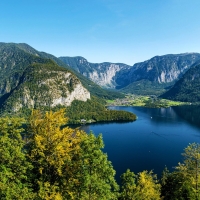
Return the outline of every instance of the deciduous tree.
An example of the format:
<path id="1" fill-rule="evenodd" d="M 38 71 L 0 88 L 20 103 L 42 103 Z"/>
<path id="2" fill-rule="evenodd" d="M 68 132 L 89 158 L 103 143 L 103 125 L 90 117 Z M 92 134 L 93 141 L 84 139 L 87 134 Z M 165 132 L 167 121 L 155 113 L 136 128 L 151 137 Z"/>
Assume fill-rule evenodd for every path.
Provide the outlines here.
<path id="1" fill-rule="evenodd" d="M 39 111 L 35 110 L 32 114 L 30 120 L 29 133 L 30 137 L 29 148 L 29 157 L 34 167 L 34 171 L 33 169 L 35 175 L 34 180 L 36 180 L 34 183 L 35 189 L 40 197 L 43 199 L 52 199 L 56 196 L 60 196 L 63 191 L 62 189 L 63 185 L 62 181 L 63 173 L 63 169 L 67 162 L 71 162 L 72 153 L 80 148 L 79 145 L 81 138 L 80 134 L 83 132 L 66 127 L 61 127 L 66 124 L 67 120 L 65 116 L 65 110 L 61 109 L 60 111 L 56 112 L 49 111 L 44 115 Z"/>
<path id="2" fill-rule="evenodd" d="M 0 199 L 4 200 L 17 199 L 19 200 L 32 199 L 32 193 L 30 189 L 31 188 L 29 184 L 28 177 L 28 171 L 32 168 L 31 164 L 27 162 L 26 156 L 24 151 L 24 143 L 21 135 L 24 130 L 22 127 L 23 119 L 17 118 L 0 118 Z"/>

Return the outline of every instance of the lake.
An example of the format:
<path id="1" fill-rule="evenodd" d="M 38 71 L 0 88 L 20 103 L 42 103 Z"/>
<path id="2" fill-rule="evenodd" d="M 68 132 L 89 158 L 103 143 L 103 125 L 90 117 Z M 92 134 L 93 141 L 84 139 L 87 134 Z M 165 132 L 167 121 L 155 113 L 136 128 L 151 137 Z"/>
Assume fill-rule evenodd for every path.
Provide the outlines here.
<path id="1" fill-rule="evenodd" d="M 88 132 L 92 131 L 96 135 L 102 132 L 105 148 L 102 150 L 108 154 L 108 159 L 112 162 L 113 166 L 116 171 L 116 178 L 118 182 L 121 174 L 125 172 L 127 168 L 136 173 L 146 170 L 151 170 L 158 175 L 159 178 L 166 165 L 171 172 L 178 163 L 183 161 L 181 154 L 183 150 L 188 144 L 193 142 L 200 143 L 200 107 L 188 106 L 183 106 L 181 107 L 159 108 L 131 107 L 110 107 L 108 109 L 123 110 L 135 113 L 138 118 L 135 122 L 121 123 L 105 123 L 91 124 L 83 126 L 82 129 Z"/>

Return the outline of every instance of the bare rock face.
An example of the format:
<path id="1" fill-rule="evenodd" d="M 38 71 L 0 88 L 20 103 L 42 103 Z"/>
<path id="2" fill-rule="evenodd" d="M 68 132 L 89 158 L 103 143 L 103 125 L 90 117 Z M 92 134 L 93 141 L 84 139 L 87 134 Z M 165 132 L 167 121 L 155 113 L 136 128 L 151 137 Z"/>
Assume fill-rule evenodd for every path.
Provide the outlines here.
<path id="1" fill-rule="evenodd" d="M 73 101 L 76 100 L 84 101 L 84 102 L 88 100 L 89 98 L 90 100 L 90 94 L 82 85 L 82 84 L 78 83 L 80 84 L 75 85 L 75 86 L 72 92 L 71 93 L 66 91 L 66 97 L 63 97 L 60 92 L 59 98 L 55 98 L 54 97 L 53 102 L 51 106 L 53 107 L 57 105 L 59 105 L 70 106 Z"/>
<path id="2" fill-rule="evenodd" d="M 42 95 L 38 93 L 38 94 L 32 97 L 30 94 L 31 92 L 28 88 L 24 88 L 24 89 L 20 98 L 18 98 L 16 102 L 13 106 L 13 108 L 12 110 L 16 112 L 20 109 L 25 106 L 29 108 L 33 108 L 38 104 L 41 106 L 45 106 L 54 107 L 58 105 L 66 106 L 70 106 L 73 101 L 76 100 L 84 101 L 84 102 L 90 99 L 90 94 L 81 84 L 77 84 L 72 92 L 70 92 L 66 90 L 64 96 L 62 95 L 63 91 L 57 90 L 55 87 L 54 89 L 56 90 L 51 91 L 51 89 L 53 88 L 49 87 L 49 90 L 43 93 L 44 96 L 40 96 Z"/>
<path id="3" fill-rule="evenodd" d="M 200 53 L 186 53 L 184 54 L 172 54 L 161 56 L 156 56 L 146 61 L 139 63 L 134 64 L 133 66 L 129 66 L 125 64 L 119 63 L 107 63 L 109 62 L 101 63 L 89 63 L 85 58 L 81 57 L 60 57 L 59 59 L 77 71 L 85 76 L 89 79 L 101 86 L 107 88 L 115 88 L 120 89 L 136 82 L 143 80 L 149 81 L 153 83 L 158 85 L 163 84 L 168 84 L 173 83 L 179 79 L 191 66 L 191 65 L 200 60 Z"/>
<path id="4" fill-rule="evenodd" d="M 119 63 L 111 63 L 107 62 L 101 63 L 92 63 L 88 62 L 85 58 L 81 57 L 60 57 L 59 59 L 63 61 L 63 62 L 83 75 L 97 84 L 105 88 L 115 88 L 117 84 L 116 83 L 115 78 L 116 80 L 116 74 L 120 71 L 124 69 L 129 69 L 132 67 L 130 66 L 125 64 Z"/>
<path id="5" fill-rule="evenodd" d="M 149 60 L 139 63 L 134 64 L 132 68 L 129 69 L 131 70 L 121 70 L 119 74 L 117 72 L 116 83 L 121 84 L 125 84 L 122 86 L 126 86 L 137 81 L 143 80 L 147 80 L 152 82 L 156 84 L 161 84 L 172 83 L 180 78 L 193 64 L 199 60 L 200 60 L 200 54 L 198 53 L 187 53 L 183 54 L 172 54 L 161 56 L 156 56 L 152 58 Z"/>
<path id="6" fill-rule="evenodd" d="M 111 88 L 115 88 L 116 85 L 115 82 L 114 78 L 117 72 L 120 71 L 120 65 L 116 64 L 108 64 L 106 67 L 106 71 L 102 72 L 98 72 L 97 70 L 92 71 L 94 72 L 89 73 L 89 79 L 101 86 L 104 87 Z M 98 67 L 101 68 L 101 65 Z"/>
<path id="7" fill-rule="evenodd" d="M 47 61 L 49 62 L 43 64 L 39 63 L 33 64 L 27 67 L 27 68 L 24 72 L 22 77 L 20 77 L 20 82 L 16 88 L 10 93 L 8 98 L 5 103 L 10 106 L 12 110 L 16 112 L 20 109 L 24 107 L 31 108 L 36 108 L 42 106 L 54 107 L 58 105 L 66 106 L 70 106 L 74 100 L 87 101 L 90 97 L 90 92 L 84 88 L 78 78 L 72 73 L 65 69 L 60 67 L 51 61 Z"/>

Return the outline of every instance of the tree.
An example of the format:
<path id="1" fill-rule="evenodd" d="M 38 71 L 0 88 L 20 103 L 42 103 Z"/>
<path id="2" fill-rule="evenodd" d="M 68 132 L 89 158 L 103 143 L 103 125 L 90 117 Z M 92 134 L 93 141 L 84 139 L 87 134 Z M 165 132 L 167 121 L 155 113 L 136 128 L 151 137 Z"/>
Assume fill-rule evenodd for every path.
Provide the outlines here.
<path id="1" fill-rule="evenodd" d="M 68 183 L 71 199 L 83 200 L 87 199 L 88 200 L 92 200 L 96 199 L 103 200 L 111 200 L 117 199 L 118 193 L 119 188 L 115 180 L 114 175 L 115 177 L 115 172 L 110 161 L 108 161 L 106 154 L 102 152 L 103 144 L 102 136 L 100 135 L 96 138 L 94 134 L 90 133 L 84 137 L 80 144 L 80 151 L 74 156 L 73 160 L 74 164 L 72 163 L 71 169 L 66 170 L 66 176 L 71 177 Z M 67 175 L 67 172 L 73 172 L 73 175 Z"/>
<path id="2" fill-rule="evenodd" d="M 145 199 L 152 200 L 159 200 L 160 198 L 160 191 L 161 187 L 157 180 L 156 174 L 155 176 L 152 171 L 148 172 L 149 171 L 144 171 L 139 173 L 138 172 L 137 179 L 137 183 L 135 195 L 135 199 L 140 200 L 147 200 Z"/>
<path id="3" fill-rule="evenodd" d="M 135 191 L 136 187 L 135 179 L 136 175 L 132 172 L 131 173 L 130 169 L 127 169 L 127 171 L 121 175 L 121 188 L 120 199 L 123 200 L 133 200 L 134 198 Z"/>
<path id="4" fill-rule="evenodd" d="M 199 199 L 200 198 L 199 193 L 200 173 L 200 144 L 195 143 L 191 143 L 193 144 L 189 144 L 184 150 L 184 153 L 182 154 L 184 157 L 184 162 L 183 164 L 179 163 L 179 164 L 176 168 L 177 170 L 186 176 L 187 176 L 187 179 L 190 180 L 192 186 L 193 186 L 196 198 L 197 199 Z"/>
<path id="5" fill-rule="evenodd" d="M 30 188 L 31 188 L 28 182 L 28 171 L 33 167 L 28 162 L 26 158 L 24 146 L 24 142 L 21 135 L 24 130 L 22 127 L 22 123 L 25 120 L 18 118 L 0 118 L 0 199 L 4 200 L 17 199 L 19 200 L 32 199 L 33 195 Z"/>
<path id="6" fill-rule="evenodd" d="M 162 184 L 161 195 L 164 200 L 169 200 L 173 199 L 174 200 L 195 200 L 195 193 L 192 188 L 192 186 L 189 179 L 186 177 L 184 173 L 177 171 L 173 171 L 175 172 L 169 173 L 168 172 L 167 176 L 165 176 L 165 180 L 164 183 L 162 180 Z"/>
<path id="7" fill-rule="evenodd" d="M 115 172 L 110 161 L 108 161 L 106 154 L 102 152 L 103 144 L 102 136 L 95 137 L 92 133 L 88 135 L 83 131 L 76 129 L 72 129 L 63 125 L 69 120 L 65 116 L 65 109 L 60 109 L 62 110 L 53 113 L 52 111 L 48 112 L 44 115 L 38 111 L 33 111 L 33 112 L 30 118 L 30 124 L 28 129 L 29 133 L 28 143 L 29 157 L 34 166 L 33 171 L 34 177 L 32 178 L 34 186 L 34 190 L 37 194 L 37 199 L 63 199 L 92 200 L 97 199 L 102 200 L 117 199 L 118 191 L 119 188 L 114 178 Z"/>
<path id="8" fill-rule="evenodd" d="M 52 199 L 56 198 L 61 199 L 63 191 L 63 182 L 61 181 L 63 176 L 63 170 L 67 163 L 71 161 L 71 153 L 79 149 L 79 144 L 81 140 L 81 134 L 85 134 L 84 132 L 72 129 L 68 127 L 62 127 L 68 120 L 65 116 L 65 109 L 60 109 L 62 110 L 53 113 L 52 111 L 46 112 L 45 116 L 39 111 L 36 110 L 32 112 L 30 119 L 29 129 L 28 129 L 30 137 L 29 146 L 29 157 L 34 167 L 33 171 L 34 175 L 33 180 L 35 186 L 34 189 L 35 191 L 41 199 Z"/>
<path id="9" fill-rule="evenodd" d="M 170 173 L 165 173 L 162 183 L 162 195 L 166 200 L 171 198 L 179 200 L 191 199 L 195 200 L 200 199 L 199 192 L 200 175 L 199 177 L 200 169 L 200 145 L 195 143 L 194 143 L 187 145 L 189 146 L 184 149 L 183 157 L 184 155 L 184 162 L 182 163 L 178 163 L 178 166 L 174 169 L 176 169 L 174 172 Z"/>
<path id="10" fill-rule="evenodd" d="M 133 200 L 137 199 L 138 200 L 147 200 L 145 199 L 152 200 L 159 200 L 160 198 L 160 191 L 161 187 L 157 180 L 156 174 L 155 176 L 152 171 L 148 172 L 149 171 L 144 171 L 139 173 L 136 175 L 132 172 L 129 171 L 131 170 L 127 170 L 124 174 L 121 175 L 122 184 L 122 188 L 120 198 L 122 200 Z"/>

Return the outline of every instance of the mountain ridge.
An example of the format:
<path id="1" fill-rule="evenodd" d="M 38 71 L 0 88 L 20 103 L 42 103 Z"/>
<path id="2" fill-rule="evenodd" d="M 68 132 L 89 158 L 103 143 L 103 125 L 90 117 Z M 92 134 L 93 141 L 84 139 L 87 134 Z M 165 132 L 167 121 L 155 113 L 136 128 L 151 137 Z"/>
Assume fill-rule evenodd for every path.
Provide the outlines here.
<path id="1" fill-rule="evenodd" d="M 119 97 L 120 98 L 124 97 L 125 95 L 115 91 L 107 91 L 101 88 L 99 85 L 88 79 L 84 76 L 60 60 L 60 59 L 53 55 L 45 52 L 42 52 L 38 51 L 29 45 L 25 43 L 18 43 L 17 46 L 26 52 L 28 51 L 30 53 L 37 57 L 39 57 L 53 60 L 56 63 L 60 66 L 65 68 L 69 71 L 77 76 L 83 85 L 92 95 L 105 99 L 111 99 Z M 16 43 L 11 43 L 14 44 Z"/>
<path id="2" fill-rule="evenodd" d="M 92 63 L 88 62 L 86 58 L 79 56 L 75 56 L 77 57 L 59 57 L 59 59 L 63 61 L 63 62 L 89 79 L 101 86 L 107 88 L 115 88 L 116 85 L 115 80 L 115 76 L 117 72 L 124 68 L 125 69 L 130 68 L 131 66 L 121 63 L 112 63 L 108 62 L 96 63 Z"/>
<path id="3" fill-rule="evenodd" d="M 73 74 L 79 78 L 83 86 L 93 95 L 106 99 L 117 98 L 120 94 L 113 91 L 106 91 L 101 87 L 118 90 L 125 93 L 144 94 L 144 95 L 149 94 L 159 95 L 172 88 L 175 83 L 179 81 L 191 67 L 200 63 L 200 53 L 191 53 L 191 52 L 176 54 L 168 54 L 160 56 L 155 56 L 143 62 L 136 63 L 132 66 L 121 63 L 112 63 L 108 62 L 96 63 L 90 63 L 88 60 L 81 56 L 71 57 L 56 57 L 53 55 L 43 52 L 38 51 L 26 43 L 4 43 L 0 42 L 0 98 L 4 99 L 8 94 L 16 88 L 25 69 L 24 66 L 30 66 L 35 63 L 43 64 L 48 60 L 53 60 L 54 64 L 64 67 L 68 72 Z M 93 80 L 96 84 L 92 82 Z"/>
<path id="4" fill-rule="evenodd" d="M 72 57 L 58 57 L 73 69 L 84 76 L 105 88 L 110 88 L 119 90 L 126 93 L 136 93 L 141 94 L 141 89 L 143 94 L 153 94 L 155 90 L 158 95 L 166 91 L 166 89 L 173 85 L 194 63 L 200 60 L 200 53 L 181 53 L 179 54 L 168 54 L 161 56 L 155 56 L 152 58 L 143 62 L 136 63 L 132 66 L 127 65 L 122 63 L 112 63 L 108 62 L 98 63 L 92 63 L 88 62 L 85 58 L 80 56 Z M 148 84 L 148 89 L 145 88 Z"/>

